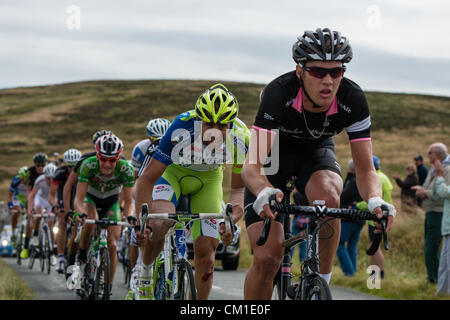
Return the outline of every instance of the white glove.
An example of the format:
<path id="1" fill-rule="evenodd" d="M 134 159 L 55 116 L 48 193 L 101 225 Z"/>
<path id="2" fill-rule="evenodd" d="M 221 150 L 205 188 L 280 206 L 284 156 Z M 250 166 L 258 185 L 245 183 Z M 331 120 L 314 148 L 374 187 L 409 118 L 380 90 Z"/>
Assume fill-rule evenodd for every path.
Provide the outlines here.
<path id="1" fill-rule="evenodd" d="M 376 208 L 382 206 L 380 205 L 385 205 L 388 209 L 388 215 L 390 215 L 394 217 L 394 219 L 396 215 L 396 211 L 394 207 L 394 206 L 388 203 L 379 197 L 373 197 L 368 200 L 368 208 L 371 213 L 373 213 L 373 210 Z"/>
<path id="2" fill-rule="evenodd" d="M 263 210 L 264 205 L 269 204 L 269 196 L 274 195 L 279 192 L 282 193 L 281 189 L 266 187 L 258 194 L 257 198 L 253 204 L 253 208 L 256 213 L 260 216 Z"/>

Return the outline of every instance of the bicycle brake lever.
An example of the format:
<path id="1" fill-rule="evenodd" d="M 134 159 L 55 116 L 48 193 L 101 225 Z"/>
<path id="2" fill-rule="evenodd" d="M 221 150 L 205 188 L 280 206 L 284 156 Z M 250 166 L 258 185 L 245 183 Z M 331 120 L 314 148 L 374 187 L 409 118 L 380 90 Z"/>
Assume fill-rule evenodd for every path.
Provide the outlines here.
<path id="1" fill-rule="evenodd" d="M 139 217 L 140 224 L 141 224 L 140 229 L 141 237 L 146 227 L 147 222 L 148 210 L 148 205 L 149 204 L 145 203 L 143 205 L 142 203 L 141 211 Z"/>
<path id="2" fill-rule="evenodd" d="M 236 229 L 236 228 L 233 222 L 232 215 L 232 205 L 229 203 L 228 203 L 225 209 L 225 213 L 224 218 L 226 226 L 226 231 L 231 230 L 233 236 Z"/>

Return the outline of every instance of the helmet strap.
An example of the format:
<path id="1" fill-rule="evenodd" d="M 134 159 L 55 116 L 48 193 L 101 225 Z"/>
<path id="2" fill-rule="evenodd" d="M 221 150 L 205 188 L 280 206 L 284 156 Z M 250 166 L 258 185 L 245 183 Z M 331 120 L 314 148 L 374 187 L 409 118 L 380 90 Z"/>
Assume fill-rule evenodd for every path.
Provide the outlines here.
<path id="1" fill-rule="evenodd" d="M 303 89 L 303 91 L 308 99 L 309 99 L 311 103 L 312 101 L 313 107 L 313 108 L 318 109 L 322 108 L 322 106 L 316 104 L 309 95 L 304 84 L 302 79 L 300 79 L 300 84 Z M 304 71 L 303 70 L 302 68 L 302 75 Z"/>

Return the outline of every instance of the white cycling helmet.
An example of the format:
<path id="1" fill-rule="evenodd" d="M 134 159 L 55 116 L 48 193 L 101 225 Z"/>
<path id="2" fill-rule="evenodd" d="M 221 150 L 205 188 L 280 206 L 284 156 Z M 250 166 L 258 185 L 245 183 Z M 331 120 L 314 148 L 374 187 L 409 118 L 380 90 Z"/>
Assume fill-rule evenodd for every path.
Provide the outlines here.
<path id="1" fill-rule="evenodd" d="M 64 161 L 67 165 L 72 166 L 76 165 L 78 161 L 79 161 L 81 157 L 81 153 L 79 150 L 75 149 L 72 148 L 65 151 L 63 157 Z"/>
<path id="2" fill-rule="evenodd" d="M 109 157 L 109 158 L 114 157 L 119 157 L 120 153 L 121 153 L 123 148 L 123 144 L 121 140 L 116 136 L 113 134 L 102 135 L 97 141 L 96 144 L 96 148 L 97 154 L 98 156 Z"/>
<path id="3" fill-rule="evenodd" d="M 157 118 L 149 121 L 146 127 L 146 129 L 147 133 L 150 137 L 155 138 L 157 137 L 162 138 L 169 127 L 171 123 L 169 120 L 161 118 Z"/>
<path id="4" fill-rule="evenodd" d="M 53 163 L 50 163 L 46 165 L 43 170 L 43 174 L 48 178 L 54 178 L 57 168 Z"/>

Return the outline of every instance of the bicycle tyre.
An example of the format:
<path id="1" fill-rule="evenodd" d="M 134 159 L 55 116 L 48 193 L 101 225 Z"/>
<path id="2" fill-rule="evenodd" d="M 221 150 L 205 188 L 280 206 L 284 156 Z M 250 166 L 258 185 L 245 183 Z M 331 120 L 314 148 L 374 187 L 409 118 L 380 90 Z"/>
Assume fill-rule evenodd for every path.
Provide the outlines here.
<path id="1" fill-rule="evenodd" d="M 39 257 L 41 272 L 44 272 L 45 268 L 46 251 L 45 244 L 45 234 L 41 235 L 39 245 L 39 250 L 40 254 Z"/>
<path id="2" fill-rule="evenodd" d="M 154 281 L 154 299 L 157 300 L 166 300 L 170 299 L 170 295 L 169 286 L 166 280 L 166 277 L 164 267 L 164 262 L 158 259 L 155 262 L 154 266 L 156 267 L 157 265 L 157 270 L 155 270 Z"/>
<path id="3" fill-rule="evenodd" d="M 46 234 L 46 240 L 45 244 L 46 250 L 46 258 L 45 256 L 47 267 L 47 274 L 50 274 L 51 270 L 51 258 L 52 254 L 51 241 L 49 230 L 48 231 Z"/>
<path id="4" fill-rule="evenodd" d="M 96 269 L 94 285 L 93 290 L 93 296 L 94 300 L 98 300 L 99 298 L 102 300 L 110 300 L 110 261 L 108 252 L 106 248 L 101 248 L 99 254 L 99 258 L 101 259 L 99 268 Z M 103 279 L 103 286 L 102 288 L 101 283 Z"/>
<path id="5" fill-rule="evenodd" d="M 272 297 L 275 300 L 285 300 L 282 298 L 281 289 L 281 276 L 280 269 L 279 269 L 274 279 L 273 285 L 274 285 Z"/>
<path id="6" fill-rule="evenodd" d="M 20 255 L 23 248 L 23 239 L 24 227 L 25 226 L 21 225 L 18 236 L 16 238 L 16 245 L 17 263 L 19 265 L 21 265 L 21 257 Z"/>
<path id="7" fill-rule="evenodd" d="M 28 265 L 29 269 L 33 269 L 34 264 L 36 256 L 36 252 L 34 246 L 30 246 L 29 253 L 29 261 Z"/>
<path id="8" fill-rule="evenodd" d="M 300 297 L 301 300 L 311 300 L 315 294 L 315 300 L 332 300 L 331 292 L 328 285 L 326 281 L 318 275 L 315 275 L 310 278 L 304 283 L 305 287 L 305 297 Z M 302 296 L 299 293 L 296 298 Z"/>
<path id="9" fill-rule="evenodd" d="M 196 289 L 193 270 L 191 265 L 187 260 L 182 260 L 178 272 L 178 289 L 175 295 L 175 300 L 197 300 L 196 293 Z"/>

